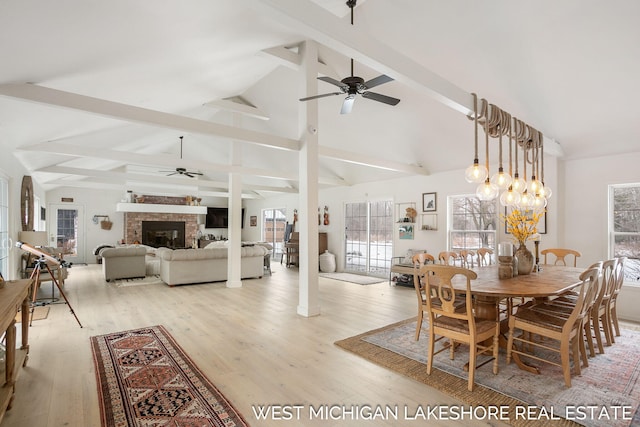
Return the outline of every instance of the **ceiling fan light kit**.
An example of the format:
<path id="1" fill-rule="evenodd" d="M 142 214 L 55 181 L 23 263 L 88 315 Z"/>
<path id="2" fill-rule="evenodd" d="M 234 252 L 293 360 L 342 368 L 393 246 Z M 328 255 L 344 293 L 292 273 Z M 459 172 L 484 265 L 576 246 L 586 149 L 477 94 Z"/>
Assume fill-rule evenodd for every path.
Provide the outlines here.
<path id="1" fill-rule="evenodd" d="M 340 88 L 341 92 L 333 92 L 301 98 L 300 101 L 307 101 L 335 95 L 348 94 L 342 103 L 341 114 L 351 113 L 356 95 L 360 95 L 365 98 L 394 106 L 400 102 L 400 99 L 395 98 L 377 93 L 371 92 L 368 90 L 375 87 L 394 80 L 392 78 L 384 74 L 370 80 L 366 81 L 361 77 L 354 75 L 354 61 L 351 57 L 351 76 L 345 78 L 339 81 L 327 76 L 318 77 L 318 79 L 334 85 Z M 354 9 L 358 0 L 349 0 L 345 3 L 351 10 L 351 26 L 353 22 Z"/>

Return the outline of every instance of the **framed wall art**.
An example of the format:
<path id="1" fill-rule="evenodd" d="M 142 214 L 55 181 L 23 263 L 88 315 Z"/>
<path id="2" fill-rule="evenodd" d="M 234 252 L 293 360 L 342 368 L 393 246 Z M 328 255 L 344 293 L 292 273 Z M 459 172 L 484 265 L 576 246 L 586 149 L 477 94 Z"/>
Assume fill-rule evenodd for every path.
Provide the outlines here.
<path id="1" fill-rule="evenodd" d="M 398 226 L 398 238 L 401 240 L 413 240 L 414 238 L 414 224 L 412 223 L 400 223 Z"/>
<path id="2" fill-rule="evenodd" d="M 431 193 L 424 193 L 422 194 L 423 202 L 423 212 L 435 212 L 437 209 L 437 193 L 433 192 Z"/>

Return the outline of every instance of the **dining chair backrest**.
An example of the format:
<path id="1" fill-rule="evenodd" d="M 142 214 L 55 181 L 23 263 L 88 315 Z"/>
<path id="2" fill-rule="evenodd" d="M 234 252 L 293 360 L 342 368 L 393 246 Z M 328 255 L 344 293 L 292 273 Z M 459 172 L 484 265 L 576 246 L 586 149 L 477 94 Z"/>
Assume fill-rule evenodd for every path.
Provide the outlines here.
<path id="1" fill-rule="evenodd" d="M 426 311 L 427 298 L 425 292 L 426 287 L 424 277 L 419 274 L 420 271 L 423 264 L 414 264 L 414 276 L 413 274 L 414 282 L 414 288 L 416 292 L 417 299 L 418 305 L 418 312 Z"/>
<path id="2" fill-rule="evenodd" d="M 418 315 L 415 336 L 415 341 L 419 340 L 422 326 L 422 322 L 424 317 L 424 313 L 428 311 L 426 291 L 427 287 L 428 278 L 421 274 L 421 268 L 429 262 L 427 261 L 422 261 L 417 255 L 428 255 L 428 257 L 421 257 L 429 261 L 433 264 L 434 260 L 432 255 L 426 254 L 417 254 L 413 256 L 414 274 L 413 273 L 414 284 L 417 300 L 417 311 Z"/>
<path id="3" fill-rule="evenodd" d="M 438 258 L 440 264 L 455 266 L 456 261 L 460 258 L 458 254 L 459 253 L 457 253 L 453 251 L 443 251 L 439 253 Z"/>
<path id="4" fill-rule="evenodd" d="M 627 258 L 625 257 L 618 257 L 617 259 L 618 261 L 616 267 L 615 278 L 616 282 L 614 290 L 613 295 L 617 295 L 620 291 L 624 282 L 624 268 Z"/>
<path id="5" fill-rule="evenodd" d="M 577 267 L 577 258 L 581 256 L 580 252 L 572 249 L 554 248 L 543 249 L 540 253 L 544 256 L 544 264 L 548 264 L 547 256 L 552 254 L 555 258 L 553 265 L 562 265 L 567 266 L 567 259 L 564 257 L 569 257 L 569 263 L 572 255 L 573 257 L 573 267 Z"/>
<path id="6" fill-rule="evenodd" d="M 473 268 L 475 265 L 475 260 L 476 254 L 474 251 L 470 250 L 461 250 L 460 253 L 461 266 L 467 268 Z"/>
<path id="7" fill-rule="evenodd" d="M 603 313 L 615 289 L 616 283 L 616 268 L 618 261 L 616 258 L 603 261 L 601 282 L 599 292 L 596 298 L 594 309 L 598 310 Z"/>
<path id="8" fill-rule="evenodd" d="M 434 259 L 433 255 L 426 253 L 417 253 L 419 254 L 414 254 L 412 257 L 412 263 L 414 266 L 418 265 L 423 265 L 429 263 L 435 263 L 435 259 Z"/>
<path id="9" fill-rule="evenodd" d="M 473 271 L 465 268 L 446 265 L 426 265 L 420 268 L 420 275 L 426 278 L 424 280 L 429 282 L 432 292 L 426 292 L 427 308 L 432 316 L 444 316 L 469 322 L 469 328 L 473 333 L 474 325 L 473 308 L 471 288 L 471 280 L 477 279 L 477 274 Z M 466 287 L 465 291 L 455 290 L 452 283 L 452 279 L 458 275 L 466 276 Z M 456 294 L 464 295 L 467 309 L 463 312 L 457 311 L 456 300 Z"/>
<path id="10" fill-rule="evenodd" d="M 588 282 L 588 286 L 583 286 L 582 289 L 583 294 L 581 299 L 583 299 L 579 314 L 577 315 L 578 320 L 583 321 L 590 316 L 591 312 L 596 300 L 602 284 L 602 262 L 594 264 L 580 275 L 580 279 L 583 283 Z"/>
<path id="11" fill-rule="evenodd" d="M 615 336 L 620 336 L 620 328 L 618 319 L 617 308 L 617 300 L 622 287 L 624 282 L 624 269 L 627 258 L 625 257 L 619 257 L 617 263 L 615 276 L 616 284 L 609 305 L 609 315 L 611 323 L 615 331 Z M 612 337 L 612 340 L 616 339 Z"/>
<path id="12" fill-rule="evenodd" d="M 478 264 L 479 267 L 484 266 L 491 265 L 493 262 L 493 250 L 492 250 L 488 248 L 481 248 L 477 250 Z"/>

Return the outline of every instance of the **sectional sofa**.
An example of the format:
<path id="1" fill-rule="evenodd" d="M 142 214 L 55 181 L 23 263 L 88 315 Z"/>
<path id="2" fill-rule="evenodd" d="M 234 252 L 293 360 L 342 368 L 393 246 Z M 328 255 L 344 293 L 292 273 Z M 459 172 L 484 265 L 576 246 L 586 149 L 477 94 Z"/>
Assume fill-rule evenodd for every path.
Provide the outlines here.
<path id="1" fill-rule="evenodd" d="M 190 249 L 175 249 L 161 248 L 157 249 L 156 254 L 160 261 L 160 279 L 170 286 L 221 281 L 227 280 L 227 261 L 228 246 L 223 243 L 211 243 L 206 248 Z M 241 279 L 263 277 L 265 257 L 269 253 L 269 249 L 259 244 L 243 244 L 241 251 Z"/>

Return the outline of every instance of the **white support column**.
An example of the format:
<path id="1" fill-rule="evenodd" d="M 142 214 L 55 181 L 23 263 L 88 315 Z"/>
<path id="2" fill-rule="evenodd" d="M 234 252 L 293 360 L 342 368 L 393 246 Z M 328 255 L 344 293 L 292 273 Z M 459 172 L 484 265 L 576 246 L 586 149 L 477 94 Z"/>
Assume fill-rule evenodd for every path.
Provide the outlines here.
<path id="1" fill-rule="evenodd" d="M 299 250 L 299 304 L 297 310 L 297 314 L 308 317 L 320 315 L 318 275 L 319 266 L 317 213 L 318 209 L 318 107 L 317 100 L 300 103 L 299 125 L 301 144 L 301 149 L 299 153 L 299 180 L 300 184 L 298 218 L 300 243 Z M 307 41 L 301 46 L 302 52 L 302 67 L 304 74 L 303 94 L 306 96 L 317 93 L 317 44 L 313 41 Z"/>
<path id="2" fill-rule="evenodd" d="M 228 213 L 229 222 L 228 237 L 229 241 L 227 267 L 227 279 L 226 286 L 230 288 L 242 287 L 241 272 L 241 241 L 242 189 L 241 174 L 232 171 L 229 175 L 229 186 Z M 237 141 L 233 140 L 231 143 L 231 152 L 230 161 L 233 166 L 241 165 L 242 161 L 242 149 L 241 144 Z M 233 113 L 234 126 L 239 127 L 242 125 L 242 119 L 238 113 Z"/>

